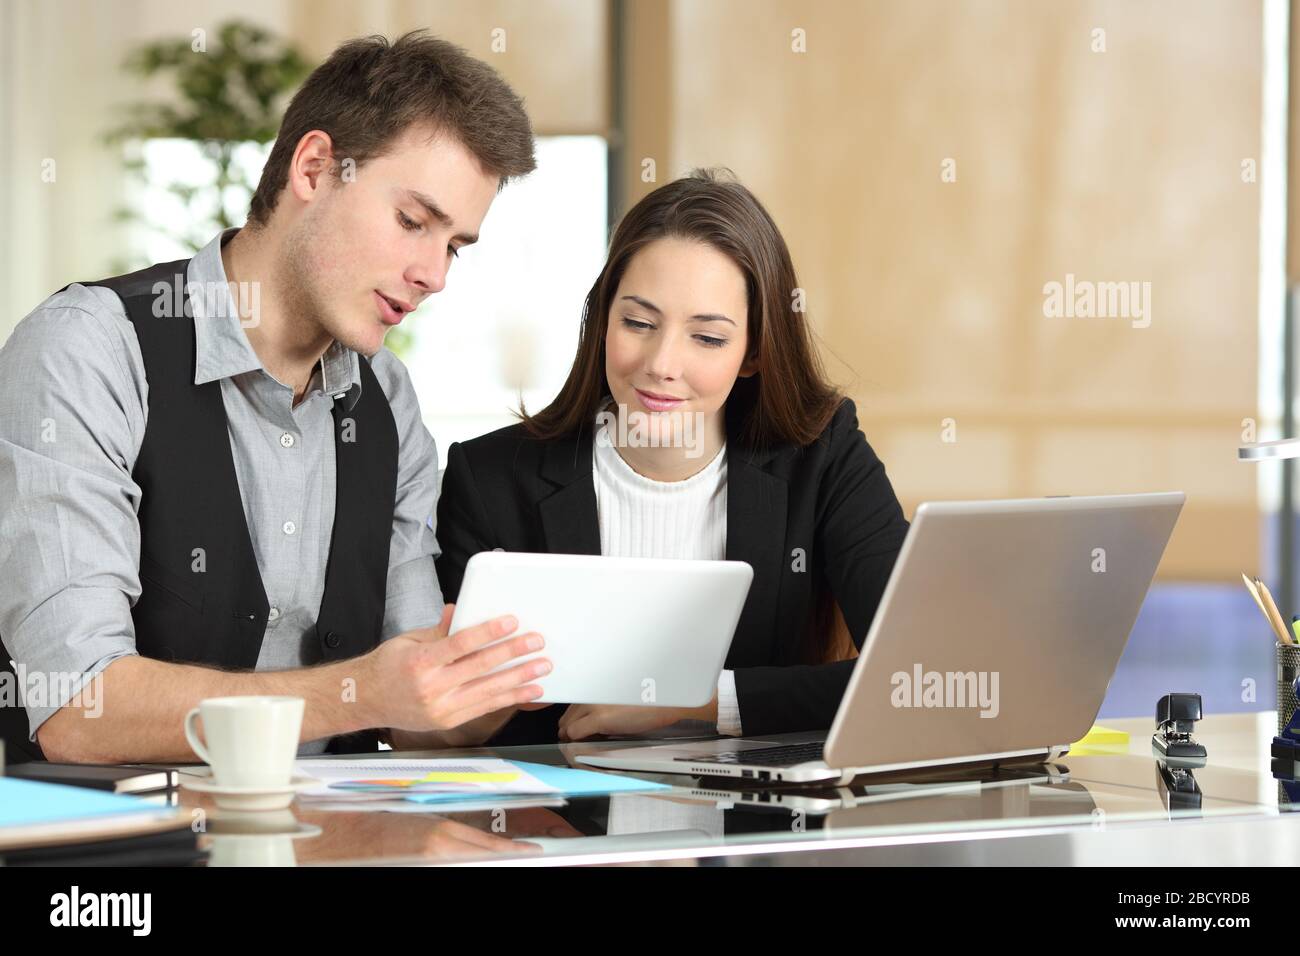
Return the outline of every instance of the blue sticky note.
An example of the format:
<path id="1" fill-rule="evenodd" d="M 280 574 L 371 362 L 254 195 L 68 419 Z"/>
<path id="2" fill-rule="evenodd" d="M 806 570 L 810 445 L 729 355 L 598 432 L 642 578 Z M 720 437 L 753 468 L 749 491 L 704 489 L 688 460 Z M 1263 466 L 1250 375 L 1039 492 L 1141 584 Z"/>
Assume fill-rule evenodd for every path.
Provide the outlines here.
<path id="1" fill-rule="evenodd" d="M 18 826 L 73 821 L 103 816 L 143 811 L 158 811 L 157 805 L 139 798 L 100 790 L 12 778 L 0 777 L 0 827 Z"/>
<path id="2" fill-rule="evenodd" d="M 673 789 L 670 785 L 624 776 L 566 767 L 562 767 L 517 761 L 507 761 L 513 766 L 532 775 L 542 782 L 561 791 L 555 796 L 594 796 L 622 792 L 641 792 Z M 451 793 L 415 794 L 407 796 L 407 800 L 423 804 L 481 799 L 492 794 L 461 793 Z M 508 788 L 501 792 L 509 793 Z"/>

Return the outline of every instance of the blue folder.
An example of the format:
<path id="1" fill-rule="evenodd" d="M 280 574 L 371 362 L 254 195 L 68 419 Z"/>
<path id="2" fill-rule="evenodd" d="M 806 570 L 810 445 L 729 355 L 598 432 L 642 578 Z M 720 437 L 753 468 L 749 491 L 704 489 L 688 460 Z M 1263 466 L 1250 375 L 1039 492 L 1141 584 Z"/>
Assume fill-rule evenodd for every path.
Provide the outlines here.
<path id="1" fill-rule="evenodd" d="M 75 821 L 134 812 L 156 811 L 160 808 L 155 804 L 139 798 L 95 789 L 48 783 L 0 776 L 0 828 Z"/>
<path id="2" fill-rule="evenodd" d="M 561 791 L 551 796 L 577 797 L 582 796 L 598 796 L 621 792 L 641 792 L 673 789 L 669 785 L 631 777 L 585 770 L 518 761 L 507 761 L 513 766 L 532 775 L 544 783 L 556 788 Z M 493 794 L 447 793 L 414 794 L 407 796 L 407 800 L 423 804 L 489 799 Z"/>

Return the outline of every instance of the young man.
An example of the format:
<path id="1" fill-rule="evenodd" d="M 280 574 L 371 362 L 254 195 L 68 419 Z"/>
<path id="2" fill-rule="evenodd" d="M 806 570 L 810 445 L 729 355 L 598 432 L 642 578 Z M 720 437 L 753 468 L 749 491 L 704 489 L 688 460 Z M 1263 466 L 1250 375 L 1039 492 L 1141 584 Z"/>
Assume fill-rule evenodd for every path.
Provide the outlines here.
<path id="1" fill-rule="evenodd" d="M 538 696 L 545 660 L 486 672 L 542 645 L 539 634 L 520 635 L 485 649 L 518 628 L 508 617 L 450 636 L 433 565 L 438 550 L 428 520 L 436 505 L 437 457 L 405 368 L 382 346 L 387 329 L 444 285 L 457 250 L 473 242 L 499 188 L 534 169 L 532 132 L 520 100 L 491 68 L 445 42 L 415 32 L 392 43 L 376 37 L 346 42 L 309 77 L 288 108 L 243 229 L 228 230 L 191 258 L 118 278 L 62 288 L 22 321 L 0 352 L 0 631 L 24 708 L 0 694 L 0 720 L 12 759 L 135 762 L 194 759 L 183 733 L 183 716 L 204 697 L 282 693 L 306 698 L 302 753 L 371 749 L 385 732 L 397 748 L 448 739 L 437 733 Z"/>

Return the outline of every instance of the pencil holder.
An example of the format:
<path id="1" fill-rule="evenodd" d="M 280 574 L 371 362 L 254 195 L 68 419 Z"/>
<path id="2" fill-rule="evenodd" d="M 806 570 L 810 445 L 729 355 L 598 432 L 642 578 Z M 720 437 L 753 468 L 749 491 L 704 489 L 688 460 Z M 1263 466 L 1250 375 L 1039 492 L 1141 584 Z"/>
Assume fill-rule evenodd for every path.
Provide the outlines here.
<path id="1" fill-rule="evenodd" d="M 1294 682 L 1300 674 L 1300 645 L 1276 643 L 1277 675 L 1277 701 L 1278 735 L 1280 736 L 1290 721 L 1300 703 L 1294 689 Z"/>

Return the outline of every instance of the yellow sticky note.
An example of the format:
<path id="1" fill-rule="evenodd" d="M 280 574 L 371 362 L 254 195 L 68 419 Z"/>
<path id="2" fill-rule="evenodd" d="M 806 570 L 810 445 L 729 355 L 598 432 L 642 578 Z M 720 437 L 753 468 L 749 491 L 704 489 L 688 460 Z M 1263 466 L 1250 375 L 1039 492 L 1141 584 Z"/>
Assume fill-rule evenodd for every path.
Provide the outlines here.
<path id="1" fill-rule="evenodd" d="M 416 783 L 503 783 L 515 780 L 521 775 L 517 772 L 441 772 L 435 771 L 419 779 Z"/>
<path id="2" fill-rule="evenodd" d="M 1104 727 L 1099 725 L 1094 725 L 1082 740 L 1078 741 L 1070 747 L 1070 754 L 1075 756 L 1095 754 L 1123 754 L 1129 751 L 1130 736 L 1127 732 Z"/>

